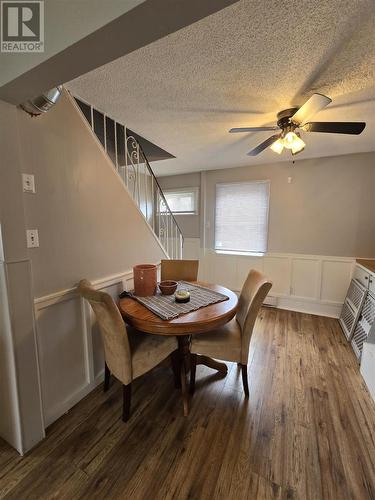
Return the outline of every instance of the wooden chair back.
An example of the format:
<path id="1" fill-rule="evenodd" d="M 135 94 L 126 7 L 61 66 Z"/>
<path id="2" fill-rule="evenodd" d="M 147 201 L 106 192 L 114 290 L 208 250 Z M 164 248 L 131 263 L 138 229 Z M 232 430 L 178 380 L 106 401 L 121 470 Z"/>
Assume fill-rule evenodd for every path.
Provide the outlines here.
<path id="1" fill-rule="evenodd" d="M 166 260 L 161 260 L 161 281 L 166 280 L 173 280 L 177 281 L 181 280 L 188 281 L 197 281 L 199 264 L 199 260 L 177 260 L 170 259 Z"/>

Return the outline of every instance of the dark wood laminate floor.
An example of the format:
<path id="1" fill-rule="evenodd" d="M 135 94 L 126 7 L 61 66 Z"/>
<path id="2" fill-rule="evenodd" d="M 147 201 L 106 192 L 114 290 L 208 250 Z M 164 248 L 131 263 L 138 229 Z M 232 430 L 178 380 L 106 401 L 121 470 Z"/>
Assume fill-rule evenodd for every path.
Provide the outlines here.
<path id="1" fill-rule="evenodd" d="M 183 418 L 179 392 L 174 389 L 171 371 L 160 367 L 134 383 L 133 414 L 128 424 L 121 422 L 121 386 L 116 382 L 105 395 L 99 387 L 49 428 L 46 440 L 21 459 L 5 442 L 0 442 L 0 497 L 19 499 L 28 498 L 88 499 L 103 498 L 148 499 L 269 499 L 276 498 L 321 499 L 375 499 L 375 407 L 361 378 L 355 358 L 343 336 L 336 320 L 273 309 L 263 309 L 253 337 L 249 363 L 250 400 L 246 401 L 243 396 L 240 373 L 236 364 L 229 365 L 229 375 L 223 379 L 217 378 L 208 368 L 198 367 L 196 391 L 189 418 Z"/>

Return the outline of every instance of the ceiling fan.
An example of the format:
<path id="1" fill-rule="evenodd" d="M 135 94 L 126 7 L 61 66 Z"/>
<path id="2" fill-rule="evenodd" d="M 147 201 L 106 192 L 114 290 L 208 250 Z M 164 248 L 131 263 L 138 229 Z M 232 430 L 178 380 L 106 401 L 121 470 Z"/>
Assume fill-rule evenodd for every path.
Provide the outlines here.
<path id="1" fill-rule="evenodd" d="M 359 135 L 364 129 L 367 123 L 361 122 L 308 122 L 316 113 L 324 108 L 331 102 L 330 98 L 321 94 L 315 93 L 299 108 L 291 108 L 280 111 L 277 115 L 277 126 L 265 127 L 247 127 L 233 128 L 228 131 L 231 133 L 236 133 L 281 130 L 276 134 L 271 136 L 248 153 L 249 156 L 256 156 L 268 147 L 280 155 L 284 148 L 289 149 L 293 155 L 297 154 L 303 150 L 306 144 L 301 138 L 300 133 L 297 129 L 301 129 L 305 132 L 316 132 L 346 134 L 350 134 Z"/>

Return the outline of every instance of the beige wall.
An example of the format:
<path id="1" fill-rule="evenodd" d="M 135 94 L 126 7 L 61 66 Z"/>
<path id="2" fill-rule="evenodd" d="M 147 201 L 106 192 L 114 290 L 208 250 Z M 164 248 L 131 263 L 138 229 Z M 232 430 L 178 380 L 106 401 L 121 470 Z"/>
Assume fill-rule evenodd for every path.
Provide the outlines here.
<path id="1" fill-rule="evenodd" d="M 343 256 L 375 257 L 375 219 L 373 215 L 375 194 L 375 153 L 363 153 L 349 155 L 298 161 L 294 164 L 283 163 L 210 171 L 204 173 L 206 187 L 204 194 L 207 208 L 205 222 L 207 247 L 212 249 L 214 240 L 215 184 L 222 182 L 236 182 L 269 179 L 271 185 L 268 252 L 272 252 Z M 181 185 L 185 184 L 184 175 L 161 178 L 163 185 L 179 186 L 179 176 Z M 288 177 L 292 177 L 292 183 L 288 184 Z M 199 222 L 203 225 L 202 215 Z"/>
<path id="2" fill-rule="evenodd" d="M 175 176 L 160 177 L 158 180 L 163 190 L 178 188 L 200 187 L 200 173 L 190 173 L 192 174 L 187 174 Z M 174 215 L 177 221 L 185 238 L 199 238 L 200 230 L 200 214 L 196 215 Z"/>

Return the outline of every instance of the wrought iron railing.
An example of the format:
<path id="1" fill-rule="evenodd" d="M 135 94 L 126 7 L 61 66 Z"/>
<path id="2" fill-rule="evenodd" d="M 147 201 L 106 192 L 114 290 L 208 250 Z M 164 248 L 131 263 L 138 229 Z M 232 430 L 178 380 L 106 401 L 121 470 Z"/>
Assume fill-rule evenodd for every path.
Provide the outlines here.
<path id="1" fill-rule="evenodd" d="M 151 168 L 144 152 L 138 141 L 132 136 L 126 137 L 126 160 L 125 165 L 118 167 L 120 175 L 147 221 L 157 236 L 166 252 L 170 258 L 178 259 L 182 259 L 183 236 L 178 224 L 168 205 L 162 190 Z"/>
<path id="2" fill-rule="evenodd" d="M 116 170 L 129 191 L 132 197 L 169 257 L 175 259 L 182 259 L 183 237 L 180 227 L 169 207 L 162 190 L 142 148 L 138 141 L 132 136 L 128 136 L 125 126 L 115 121 L 104 114 L 94 109 L 91 105 L 76 98 L 76 102 L 113 163 Z"/>

